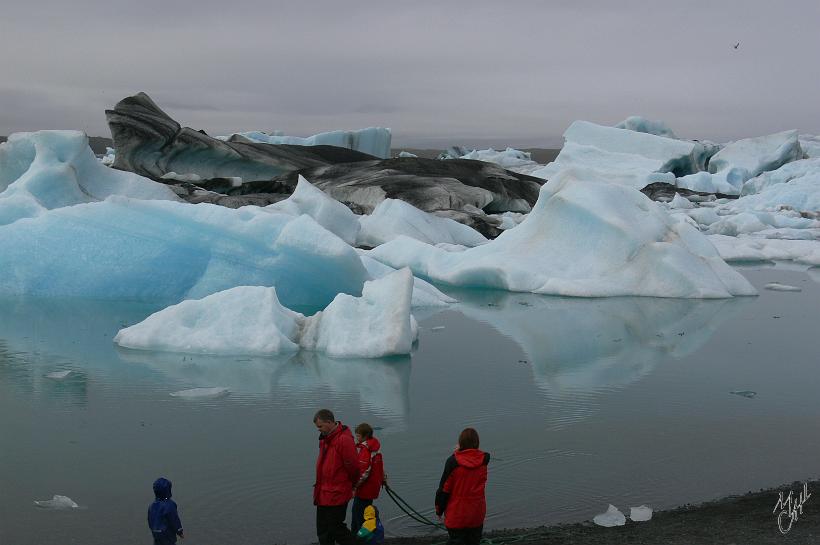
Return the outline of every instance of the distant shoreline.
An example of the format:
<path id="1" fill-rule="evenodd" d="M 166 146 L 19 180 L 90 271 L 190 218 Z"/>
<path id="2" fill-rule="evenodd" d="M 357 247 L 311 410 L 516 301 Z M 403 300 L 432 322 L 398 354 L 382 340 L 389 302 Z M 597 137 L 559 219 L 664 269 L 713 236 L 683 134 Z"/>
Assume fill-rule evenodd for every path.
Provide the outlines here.
<path id="1" fill-rule="evenodd" d="M 591 521 L 518 529 L 493 530 L 484 533 L 484 537 L 497 540 L 498 545 L 511 542 L 534 545 L 555 545 L 571 543 L 577 545 L 691 545 L 723 543 L 740 545 L 751 544 L 820 543 L 820 480 L 810 480 L 807 484 L 810 495 L 787 534 L 781 534 L 774 510 L 782 491 L 784 498 L 792 491 L 795 499 L 803 489 L 803 481 L 737 496 L 730 496 L 697 505 L 686 505 L 670 510 L 655 512 L 649 522 L 627 522 L 625 526 L 608 528 L 595 525 Z M 429 545 L 442 542 L 447 537 L 439 534 L 420 537 L 391 538 L 384 541 L 388 545 Z M 523 535 L 530 536 L 519 541 L 513 538 Z M 789 521 L 785 516 L 781 519 L 785 525 Z"/>

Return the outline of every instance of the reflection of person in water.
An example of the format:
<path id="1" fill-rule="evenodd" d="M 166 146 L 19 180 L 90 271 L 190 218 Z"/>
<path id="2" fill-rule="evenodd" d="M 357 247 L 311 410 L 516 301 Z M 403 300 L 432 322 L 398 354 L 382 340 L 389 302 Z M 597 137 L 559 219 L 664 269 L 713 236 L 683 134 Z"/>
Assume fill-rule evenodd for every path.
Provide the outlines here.
<path id="1" fill-rule="evenodd" d="M 447 459 L 436 495 L 435 502 L 436 513 L 439 517 L 444 516 L 444 520 L 449 536 L 448 545 L 480 545 L 486 511 L 485 486 L 487 479 L 487 466 L 491 455 L 479 450 L 479 436 L 474 428 L 465 428 L 459 436 L 458 446 L 454 453 Z"/>
<path id="2" fill-rule="evenodd" d="M 355 534 L 363 524 L 365 508 L 373 504 L 373 500 L 378 498 L 384 479 L 384 473 L 382 456 L 380 452 L 380 441 L 373 436 L 373 429 L 368 423 L 360 423 L 355 430 L 355 434 L 358 452 L 359 469 L 361 474 L 360 478 L 354 489 L 354 496 L 351 514 L 351 531 Z"/>
<path id="3" fill-rule="evenodd" d="M 359 480 L 360 475 L 355 444 L 349 428 L 336 420 L 332 412 L 326 409 L 320 409 L 314 416 L 314 423 L 320 432 L 319 441 L 319 454 L 316 466 L 316 480 L 314 486 L 314 504 L 317 508 L 316 520 L 317 534 L 320 545 L 331 545 L 335 542 L 341 545 L 354 545 L 355 537 L 345 524 L 347 505 L 353 495 L 353 487 Z"/>

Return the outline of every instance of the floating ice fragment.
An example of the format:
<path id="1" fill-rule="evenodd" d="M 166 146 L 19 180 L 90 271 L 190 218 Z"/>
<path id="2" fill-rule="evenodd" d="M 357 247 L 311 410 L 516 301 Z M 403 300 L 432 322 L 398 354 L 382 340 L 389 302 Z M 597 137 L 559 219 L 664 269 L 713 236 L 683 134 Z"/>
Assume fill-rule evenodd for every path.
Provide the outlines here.
<path id="1" fill-rule="evenodd" d="M 765 289 L 775 291 L 800 292 L 802 291 L 802 288 L 794 286 L 775 282 L 773 283 L 769 283 L 764 286 Z"/>
<path id="2" fill-rule="evenodd" d="M 435 326 L 431 328 L 431 331 L 437 331 L 444 330 L 445 328 L 445 326 Z"/>
<path id="3" fill-rule="evenodd" d="M 230 393 L 229 389 L 225 387 L 213 387 L 211 388 L 197 388 L 179 391 L 171 393 L 170 396 L 186 399 L 203 399 L 224 397 Z"/>
<path id="4" fill-rule="evenodd" d="M 651 520 L 653 513 L 653 509 L 645 505 L 642 505 L 638 507 L 630 507 L 630 520 L 637 522 L 642 522 Z"/>
<path id="5" fill-rule="evenodd" d="M 594 523 L 600 526 L 608 527 L 621 526 L 625 525 L 626 520 L 625 515 L 614 506 L 610 504 L 606 512 L 595 516 L 593 519 Z"/>
<path id="6" fill-rule="evenodd" d="M 744 397 L 751 399 L 755 397 L 756 397 L 757 393 L 755 391 L 743 390 L 737 390 L 735 391 L 731 391 L 730 394 L 736 395 Z"/>
<path id="7" fill-rule="evenodd" d="M 56 380 L 62 380 L 66 378 L 72 374 L 72 370 L 64 370 L 62 371 L 56 371 L 45 375 L 45 378 Z"/>
<path id="8" fill-rule="evenodd" d="M 54 495 L 52 499 L 46 500 L 34 501 L 34 504 L 38 507 L 46 509 L 53 509 L 57 510 L 66 509 L 76 509 L 80 506 L 70 498 L 62 495 Z"/>

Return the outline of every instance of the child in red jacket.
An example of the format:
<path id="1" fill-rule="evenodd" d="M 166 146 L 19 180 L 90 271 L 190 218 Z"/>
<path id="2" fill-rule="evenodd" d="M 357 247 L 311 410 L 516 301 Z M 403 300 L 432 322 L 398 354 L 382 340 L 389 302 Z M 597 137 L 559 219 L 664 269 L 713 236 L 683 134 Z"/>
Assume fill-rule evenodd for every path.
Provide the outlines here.
<path id="1" fill-rule="evenodd" d="M 354 488 L 354 497 L 351 515 L 351 531 L 355 534 L 363 524 L 365 508 L 373 503 L 374 499 L 378 498 L 384 479 L 384 472 L 382 456 L 380 452 L 380 442 L 373 435 L 373 429 L 368 423 L 361 423 L 355 429 L 355 434 L 358 452 L 359 468 L 361 476 Z"/>

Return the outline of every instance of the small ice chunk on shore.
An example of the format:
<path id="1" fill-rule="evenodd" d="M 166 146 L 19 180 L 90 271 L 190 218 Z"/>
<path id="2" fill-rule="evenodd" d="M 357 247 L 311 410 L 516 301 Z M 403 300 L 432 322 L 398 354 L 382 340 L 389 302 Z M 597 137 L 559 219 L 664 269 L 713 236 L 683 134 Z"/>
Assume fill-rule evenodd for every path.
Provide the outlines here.
<path id="1" fill-rule="evenodd" d="M 795 286 L 774 282 L 773 283 L 769 283 L 764 286 L 765 289 L 774 291 L 797 292 L 801 292 L 802 288 Z"/>
<path id="2" fill-rule="evenodd" d="M 197 388 L 178 391 L 170 394 L 173 397 L 177 397 L 185 399 L 206 399 L 217 398 L 227 396 L 231 391 L 225 387 L 212 387 L 210 388 Z"/>
<path id="3" fill-rule="evenodd" d="M 62 380 L 68 377 L 72 374 L 72 370 L 64 370 L 62 371 L 57 371 L 46 374 L 45 378 L 56 380 Z"/>
<path id="4" fill-rule="evenodd" d="M 606 512 L 595 516 L 592 521 L 597 525 L 607 527 L 621 526 L 625 525 L 626 519 L 625 515 L 610 503 Z"/>
<path id="5" fill-rule="evenodd" d="M 630 507 L 630 520 L 637 522 L 642 522 L 651 520 L 653 514 L 653 510 L 649 507 L 645 505 L 642 505 L 638 507 Z"/>
<path id="6" fill-rule="evenodd" d="M 69 497 L 61 495 L 54 495 L 52 499 L 48 500 L 35 500 L 34 504 L 38 507 L 45 509 L 52 509 L 56 510 L 69 509 L 76 509 L 80 506 Z"/>

